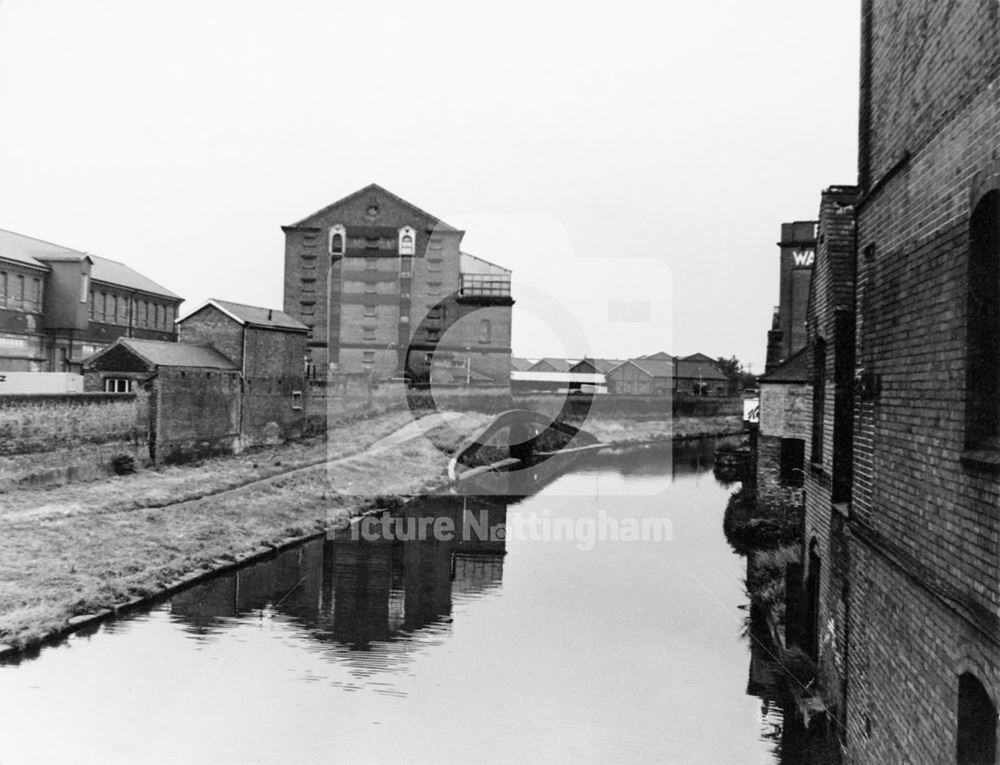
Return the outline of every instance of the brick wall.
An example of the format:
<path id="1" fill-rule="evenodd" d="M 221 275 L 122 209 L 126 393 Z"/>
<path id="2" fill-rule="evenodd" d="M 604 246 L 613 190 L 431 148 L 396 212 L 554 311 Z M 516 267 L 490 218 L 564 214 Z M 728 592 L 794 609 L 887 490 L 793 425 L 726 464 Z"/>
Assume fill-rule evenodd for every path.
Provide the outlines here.
<path id="1" fill-rule="evenodd" d="M 212 345 L 231 361 L 238 368 L 242 369 L 243 359 L 243 325 L 214 306 L 208 305 L 185 319 L 179 326 L 179 338 L 181 342 L 193 344 Z"/>
<path id="2" fill-rule="evenodd" d="M 146 397 L 142 392 L 135 394 L 57 394 L 0 396 L 0 455 L 22 454 L 44 452 L 63 447 L 78 446 L 144 438 Z"/>
<path id="3" fill-rule="evenodd" d="M 306 350 L 306 336 L 301 333 L 248 327 L 246 337 L 246 377 L 244 395 L 243 432 L 245 445 L 261 443 L 273 443 L 301 435 L 305 422 L 305 398 L 307 394 L 304 373 L 304 358 Z M 301 400 L 293 401 L 294 392 L 302 393 Z"/>
<path id="4" fill-rule="evenodd" d="M 238 451 L 240 434 L 240 407 L 242 397 L 240 375 L 236 371 L 183 368 L 161 368 L 153 383 L 156 425 L 155 460 L 159 462 L 173 462 L 210 454 Z"/>
<path id="5" fill-rule="evenodd" d="M 858 210 L 857 360 L 862 369 L 881 380 L 881 389 L 856 405 L 850 560 L 851 608 L 849 658 L 848 730 L 851 762 L 876 763 L 897 760 L 902 752 L 914 762 L 954 761 L 958 677 L 969 660 L 995 703 L 1000 699 L 1000 587 L 1000 485 L 995 467 L 962 458 L 965 447 L 969 226 L 971 204 L 997 177 L 996 157 L 1000 149 L 1000 82 L 996 78 L 1000 47 L 996 2 L 871 1 L 864 36 L 871 44 L 870 70 L 863 71 L 862 172 L 869 194 Z"/>

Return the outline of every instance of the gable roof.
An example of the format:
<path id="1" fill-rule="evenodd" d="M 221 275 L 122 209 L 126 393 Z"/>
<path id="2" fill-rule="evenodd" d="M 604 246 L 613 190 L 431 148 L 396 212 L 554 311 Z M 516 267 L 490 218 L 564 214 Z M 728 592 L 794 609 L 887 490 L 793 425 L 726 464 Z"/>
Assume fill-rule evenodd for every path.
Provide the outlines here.
<path id="1" fill-rule="evenodd" d="M 691 362 L 705 362 L 713 364 L 716 364 L 716 360 L 702 353 L 695 353 L 677 360 Z"/>
<path id="2" fill-rule="evenodd" d="M 673 361 L 675 358 L 668 353 L 663 351 L 661 351 L 656 353 L 642 356 L 639 358 L 645 359 L 667 361 Z"/>
<path id="3" fill-rule="evenodd" d="M 530 368 L 535 363 L 526 358 L 511 356 L 511 369 L 515 371 L 524 371 Z"/>
<path id="4" fill-rule="evenodd" d="M 532 371 L 547 371 L 566 372 L 574 362 L 565 358 L 548 357 L 544 357 L 533 364 L 529 369 Z"/>
<path id="5" fill-rule="evenodd" d="M 609 375 L 615 371 L 627 365 L 631 365 L 652 378 L 663 379 L 672 379 L 674 375 L 674 367 L 673 362 L 656 359 L 636 358 L 623 361 L 612 369 L 608 371 Z"/>
<path id="6" fill-rule="evenodd" d="M 91 366 L 94 362 L 114 349 L 122 347 L 128 350 L 153 367 L 192 367 L 238 371 L 237 367 L 227 358 L 212 346 L 126 338 L 118 338 L 113 344 L 91 356 L 85 361 L 85 366 Z"/>
<path id="7" fill-rule="evenodd" d="M 27 265 L 48 269 L 47 261 L 81 261 L 88 258 L 91 263 L 91 280 L 180 300 L 179 296 L 128 266 L 119 262 L 14 232 L 0 229 L 0 256 Z"/>
<path id="8" fill-rule="evenodd" d="M 794 353 L 779 365 L 759 378 L 758 382 L 762 384 L 769 383 L 806 383 L 810 382 L 808 345 Z"/>
<path id="9" fill-rule="evenodd" d="M 340 205 L 352 200 L 364 194 L 375 192 L 381 193 L 398 203 L 409 208 L 419 215 L 430 219 L 441 230 L 454 232 L 458 230 L 427 212 L 376 184 L 373 183 L 352 193 L 303 218 L 290 226 L 293 228 L 305 225 L 311 220 L 324 214 Z"/>
<path id="10" fill-rule="evenodd" d="M 715 361 L 702 354 L 696 354 L 682 359 L 676 359 L 676 376 L 679 378 L 692 379 L 696 378 L 703 381 L 728 381 L 727 377 L 722 373 Z"/>
<path id="11" fill-rule="evenodd" d="M 174 322 L 180 324 L 211 305 L 242 325 L 300 332 L 310 332 L 308 327 L 283 311 L 215 299 L 209 299 L 206 303 Z"/>

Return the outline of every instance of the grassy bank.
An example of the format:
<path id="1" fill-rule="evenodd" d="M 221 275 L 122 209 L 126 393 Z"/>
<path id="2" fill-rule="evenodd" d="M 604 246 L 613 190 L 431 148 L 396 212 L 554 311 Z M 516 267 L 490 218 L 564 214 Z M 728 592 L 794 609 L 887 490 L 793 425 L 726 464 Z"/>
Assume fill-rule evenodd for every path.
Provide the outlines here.
<path id="1" fill-rule="evenodd" d="M 408 414 L 392 413 L 333 432 L 328 444 L 320 440 L 261 452 L 240 459 L 214 460 L 201 465 L 151 471 L 70 488 L 17 492 L 0 496 L 0 642 L 24 648 L 62 630 L 73 617 L 115 608 L 157 593 L 186 575 L 211 570 L 269 545 L 327 529 L 378 503 L 379 495 L 412 495 L 443 479 L 449 453 L 457 446 L 456 434 L 471 433 L 485 422 L 483 415 L 465 415 L 429 432 L 427 438 L 401 439 L 383 448 L 364 450 L 413 419 Z"/>

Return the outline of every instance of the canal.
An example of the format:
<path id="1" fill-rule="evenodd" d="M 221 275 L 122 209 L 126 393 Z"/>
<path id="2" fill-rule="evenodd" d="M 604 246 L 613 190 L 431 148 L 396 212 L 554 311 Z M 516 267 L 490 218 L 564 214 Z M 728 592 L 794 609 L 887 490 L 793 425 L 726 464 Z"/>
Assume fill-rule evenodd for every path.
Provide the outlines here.
<path id="1" fill-rule="evenodd" d="M 102 763 L 539 762 L 778 763 L 775 746 L 782 719 L 768 704 L 747 693 L 750 652 L 744 629 L 746 561 L 732 552 L 722 534 L 722 516 L 731 490 L 712 475 L 712 442 L 637 459 L 600 458 L 515 503 L 438 500 L 411 507 L 391 524 L 370 524 L 360 542 L 349 535 L 304 544 L 265 561 L 182 592 L 144 615 L 104 625 L 91 636 L 76 636 L 16 665 L 0 667 L 0 764 L 42 763 Z M 419 518 L 449 519 L 434 530 Z"/>

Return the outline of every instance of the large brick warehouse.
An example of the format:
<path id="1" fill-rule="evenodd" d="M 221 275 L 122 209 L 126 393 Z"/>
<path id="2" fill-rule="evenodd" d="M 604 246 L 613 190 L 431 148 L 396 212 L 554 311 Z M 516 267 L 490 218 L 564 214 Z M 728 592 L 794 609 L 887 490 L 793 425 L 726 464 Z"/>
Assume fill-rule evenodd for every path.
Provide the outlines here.
<path id="1" fill-rule="evenodd" d="M 405 378 L 418 383 L 508 385 L 510 369 L 511 313 L 510 271 L 461 251 L 462 232 L 373 183 L 284 229 L 285 237 L 284 310 L 309 328 L 308 353 L 312 375 L 358 375 L 376 379 Z"/>

